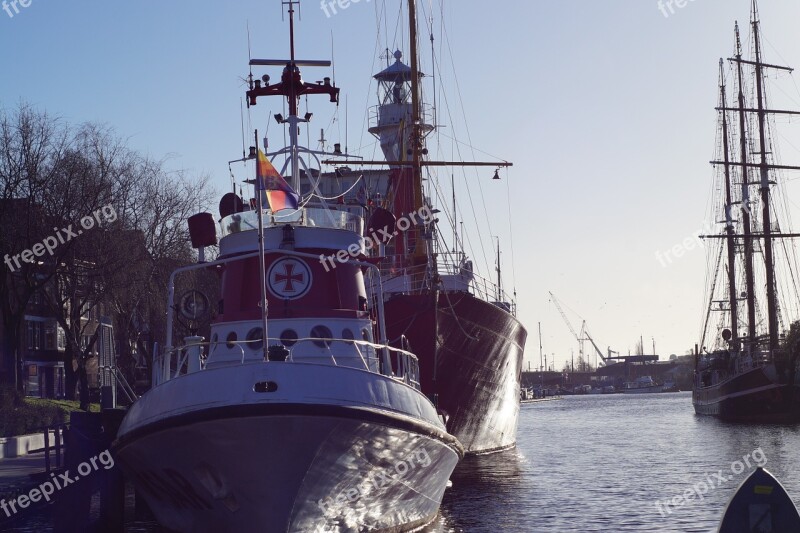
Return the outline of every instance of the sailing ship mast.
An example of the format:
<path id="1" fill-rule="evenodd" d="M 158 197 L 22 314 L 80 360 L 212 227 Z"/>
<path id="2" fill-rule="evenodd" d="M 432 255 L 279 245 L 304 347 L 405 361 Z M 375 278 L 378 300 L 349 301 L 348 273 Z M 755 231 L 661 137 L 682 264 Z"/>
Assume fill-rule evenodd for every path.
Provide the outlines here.
<path id="1" fill-rule="evenodd" d="M 762 224 L 764 244 L 764 254 L 766 270 L 766 291 L 768 314 L 769 349 L 772 354 L 778 347 L 778 322 L 775 290 L 774 261 L 772 243 L 769 168 L 767 158 L 766 135 L 766 119 L 763 65 L 761 61 L 761 49 L 757 3 L 753 0 L 752 24 L 754 35 L 756 59 L 755 63 L 760 151 L 760 188 L 763 207 Z"/>
<path id="2" fill-rule="evenodd" d="M 735 349 L 739 344 L 738 330 L 738 318 L 735 261 L 736 260 L 734 230 L 732 211 L 733 206 L 731 180 L 731 168 L 729 152 L 729 137 L 727 117 L 727 112 L 722 110 L 722 126 L 725 182 L 725 226 L 727 238 L 726 240 L 728 261 L 729 308 L 731 319 L 731 338 Z M 720 100 L 722 109 L 727 107 L 726 89 L 724 75 L 723 60 L 720 58 Z"/>
<path id="3" fill-rule="evenodd" d="M 780 344 L 781 309 L 777 294 L 776 251 L 774 245 L 782 239 L 800 237 L 797 233 L 781 232 L 779 218 L 773 212 L 771 189 L 777 177 L 769 178 L 775 170 L 800 170 L 797 166 L 780 165 L 771 160 L 768 119 L 771 114 L 800 115 L 798 112 L 768 109 L 765 70 L 793 71 L 789 68 L 765 63 L 762 57 L 761 32 L 757 2 L 753 0 L 751 15 L 753 54 L 752 60 L 742 60 L 742 47 L 738 22 L 735 29 L 736 45 L 735 58 L 730 58 L 738 84 L 738 106 L 728 108 L 724 72 L 720 61 L 720 102 L 717 110 L 721 112 L 722 161 L 711 161 L 715 165 L 724 165 L 724 180 L 725 230 L 709 238 L 725 239 L 728 253 L 727 269 L 731 330 L 724 329 L 720 339 L 715 341 L 715 349 L 701 358 L 696 347 L 693 404 L 696 414 L 716 416 L 724 420 L 747 422 L 795 422 L 800 420 L 800 398 L 795 381 L 799 376 L 796 365 L 796 357 L 789 362 Z M 747 333 L 737 336 L 740 325 L 738 310 L 736 250 L 740 242 L 743 246 L 747 307 Z M 728 112 L 736 112 L 739 120 L 740 161 L 732 161 Z M 740 205 L 742 230 L 734 233 L 733 205 L 736 201 L 732 176 L 739 168 L 741 183 Z M 744 66 L 753 66 L 754 81 L 752 103 L 745 103 Z M 711 290 L 713 304 L 724 247 L 720 245 Z M 754 212 L 749 189 L 758 185 L 762 212 Z M 760 275 L 760 261 L 758 287 L 754 279 L 756 254 L 763 257 L 764 277 Z M 757 328 L 756 311 L 758 302 L 766 312 L 766 325 Z M 754 136 L 748 138 L 748 123 L 758 130 L 758 143 Z M 787 257 L 791 277 L 788 281 L 794 283 L 797 274 L 790 271 L 795 264 Z M 758 169 L 758 179 L 750 180 L 751 169 Z M 703 340 L 708 330 L 707 314 Z"/>
<path id="4" fill-rule="evenodd" d="M 756 339 L 756 319 L 754 270 L 753 259 L 753 242 L 751 226 L 749 187 L 748 144 L 744 89 L 742 49 L 738 21 L 735 27 L 737 72 L 740 149 L 742 180 L 742 194 L 741 203 L 742 225 L 744 240 L 745 262 L 745 280 L 748 315 L 748 340 L 747 344 L 748 350 L 752 350 Z"/>
<path id="5" fill-rule="evenodd" d="M 746 292 L 748 312 L 748 334 L 745 348 L 751 353 L 758 344 L 756 329 L 756 313 L 754 267 L 754 239 L 763 238 L 763 253 L 765 265 L 768 330 L 768 353 L 773 355 L 779 347 L 779 324 L 773 244 L 775 238 L 793 238 L 799 235 L 774 233 L 772 226 L 772 213 L 770 195 L 770 171 L 775 169 L 800 170 L 800 167 L 771 164 L 768 159 L 767 138 L 767 115 L 773 114 L 800 115 L 800 112 L 767 109 L 765 90 L 765 69 L 771 69 L 792 72 L 792 68 L 764 63 L 762 58 L 760 28 L 757 0 L 752 1 L 752 21 L 755 61 L 742 59 L 742 48 L 738 22 L 736 26 L 736 56 L 728 60 L 736 64 L 738 87 L 738 107 L 730 108 L 725 104 L 724 88 L 722 92 L 723 102 L 718 110 L 723 111 L 723 122 L 727 121 L 725 115 L 727 111 L 738 111 L 740 132 L 740 162 L 731 162 L 726 147 L 724 160 L 711 163 L 726 165 L 726 187 L 729 186 L 730 165 L 740 166 L 742 173 L 742 196 L 741 200 L 742 234 L 733 236 L 728 230 L 722 238 L 729 240 L 733 237 L 742 238 L 744 242 Z M 752 229 L 749 186 L 753 184 L 749 180 L 749 168 L 758 168 L 760 173 L 759 183 L 762 205 L 762 226 L 760 234 L 753 234 Z M 747 134 L 747 113 L 756 113 L 758 120 L 760 161 L 752 164 L 748 160 L 749 146 Z M 744 93 L 743 65 L 752 65 L 755 71 L 756 97 L 756 108 L 747 108 Z M 735 286 L 735 276 L 731 282 L 734 268 L 729 265 L 729 284 L 732 291 Z M 732 312 L 731 326 L 738 328 L 736 314 Z M 735 309 L 735 292 L 731 297 L 731 311 Z M 732 203 L 726 192 L 728 211 Z M 734 332 L 733 338 L 734 346 L 738 342 Z M 728 136 L 725 129 L 724 140 Z"/>

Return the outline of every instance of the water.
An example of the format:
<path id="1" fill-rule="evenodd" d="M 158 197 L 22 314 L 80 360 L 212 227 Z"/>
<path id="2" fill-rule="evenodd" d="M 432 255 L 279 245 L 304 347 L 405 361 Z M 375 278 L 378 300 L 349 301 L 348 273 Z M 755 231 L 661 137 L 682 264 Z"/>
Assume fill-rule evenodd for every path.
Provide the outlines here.
<path id="1" fill-rule="evenodd" d="M 800 505 L 800 427 L 771 425 L 755 426 L 736 425 L 693 415 L 690 393 L 642 395 L 602 395 L 567 397 L 562 400 L 524 405 L 521 410 L 517 449 L 506 453 L 466 459 L 457 468 L 452 478 L 453 487 L 446 492 L 439 520 L 425 533 L 570 532 L 715 532 L 728 499 L 757 463 L 764 463 Z M 668 509 L 663 504 L 695 486 L 703 490 L 701 482 L 711 486 L 703 496 Z M 128 532 L 153 533 L 161 530 L 150 522 L 129 522 Z M 26 533 L 49 530 L 41 520 L 13 530 Z"/>
<path id="2" fill-rule="evenodd" d="M 443 521 L 430 531 L 476 532 L 707 532 L 716 530 L 728 500 L 753 469 L 746 466 L 745 455 L 752 466 L 766 461 L 765 468 L 778 478 L 800 507 L 800 427 L 768 425 L 760 426 L 733 425 L 694 415 L 690 393 L 669 394 L 571 396 L 558 401 L 524 405 L 521 410 L 517 450 L 505 454 L 468 459 L 460 464 L 452 479 L 454 486 L 446 495 L 442 508 Z M 697 497 L 674 508 L 656 507 L 656 502 L 670 501 L 698 483 L 710 483 L 716 484 L 699 501 Z M 719 481 L 720 471 L 726 482 Z"/>

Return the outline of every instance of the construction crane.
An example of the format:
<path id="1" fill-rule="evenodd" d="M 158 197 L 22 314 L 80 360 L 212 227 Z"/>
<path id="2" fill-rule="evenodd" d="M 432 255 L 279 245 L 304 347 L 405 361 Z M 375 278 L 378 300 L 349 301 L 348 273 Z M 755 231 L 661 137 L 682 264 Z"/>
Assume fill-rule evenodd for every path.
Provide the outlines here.
<path id="1" fill-rule="evenodd" d="M 584 339 L 575 330 L 567 317 L 560 304 L 558 300 L 552 292 L 549 292 L 552 301 L 559 312 L 562 318 L 572 334 L 575 337 L 579 344 L 579 354 L 580 360 L 584 360 L 583 357 L 583 343 Z M 585 321 L 584 324 L 585 327 Z"/>
<path id="2" fill-rule="evenodd" d="M 603 365 L 609 364 L 606 358 L 595 342 L 589 334 L 589 333 L 585 326 L 585 322 L 584 320 L 583 332 L 586 338 L 590 341 L 592 345 L 595 349 L 597 354 L 602 361 Z"/>
<path id="3" fill-rule="evenodd" d="M 608 365 L 608 360 L 599 348 L 589 333 L 587 329 L 585 320 L 582 321 L 581 334 L 577 333 L 569 321 L 558 300 L 552 292 L 549 292 L 551 299 L 567 325 L 570 331 L 579 343 L 579 354 L 583 359 L 584 353 L 583 344 L 585 340 L 589 340 L 594 348 L 603 365 Z"/>

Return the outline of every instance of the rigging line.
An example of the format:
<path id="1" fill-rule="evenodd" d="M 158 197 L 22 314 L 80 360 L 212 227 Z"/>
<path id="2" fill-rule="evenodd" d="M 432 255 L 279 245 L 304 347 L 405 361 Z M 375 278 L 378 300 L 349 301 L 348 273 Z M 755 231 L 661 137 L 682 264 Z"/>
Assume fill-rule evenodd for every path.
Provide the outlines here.
<path id="1" fill-rule="evenodd" d="M 243 100 L 240 96 L 240 117 L 241 121 L 242 143 L 242 155 L 243 159 L 246 158 L 246 149 L 245 145 L 246 143 L 245 139 L 244 116 L 244 109 Z"/>
<path id="2" fill-rule="evenodd" d="M 375 72 L 376 68 L 376 62 L 379 55 L 377 51 L 381 48 L 380 10 L 384 10 L 384 17 L 386 12 L 386 6 L 384 1 L 380 3 L 382 7 L 379 9 L 379 3 L 375 2 L 375 10 L 378 30 L 376 35 L 374 52 L 370 68 L 370 72 Z M 370 101 L 374 79 L 371 75 L 366 94 L 366 99 L 362 124 L 369 124 Z M 359 140 L 359 146 L 356 152 L 360 154 L 364 147 L 364 137 L 368 132 L 368 128 L 361 128 Z"/>
<path id="3" fill-rule="evenodd" d="M 384 0 L 381 4 L 383 13 L 384 25 L 384 32 L 385 44 L 384 49 L 388 50 L 389 47 L 388 38 L 389 29 L 388 24 L 388 10 L 386 6 L 386 1 Z M 380 21 L 378 21 L 378 36 L 380 36 Z M 376 2 L 376 13 L 378 4 Z"/>
<path id="4" fill-rule="evenodd" d="M 454 67 L 453 73 L 453 77 L 458 97 L 458 102 L 460 105 L 462 116 L 464 120 L 464 128 L 466 132 L 468 140 L 471 145 L 473 144 L 471 132 L 465 110 L 463 97 L 460 86 L 458 75 L 455 69 L 455 62 L 453 58 L 452 49 L 449 39 L 449 34 L 445 28 L 444 37 L 447 42 L 448 52 L 452 66 Z M 478 182 L 478 188 L 481 195 L 482 204 L 484 209 L 484 213 L 486 217 L 486 224 L 491 236 L 494 234 L 491 225 L 491 218 L 489 215 L 485 197 L 482 190 L 482 186 L 480 180 Z M 477 169 L 475 169 L 476 175 L 478 175 Z M 472 156 L 475 157 L 474 150 Z"/>
<path id="5" fill-rule="evenodd" d="M 700 345 L 700 349 L 703 350 L 705 343 L 707 329 L 712 307 L 719 271 L 719 266 L 721 262 L 724 249 L 724 247 L 718 244 L 719 252 L 716 264 L 714 278 L 710 292 L 710 297 L 707 308 Z"/>
<path id="6" fill-rule="evenodd" d="M 483 233 L 477 217 L 477 212 L 472 195 L 471 187 L 466 186 L 466 190 L 475 224 L 476 231 L 480 246 L 480 250 L 486 268 L 486 272 L 491 272 L 491 267 L 487 255 L 486 247 L 483 241 Z M 454 123 L 453 118 L 452 111 L 450 107 L 449 99 L 446 92 L 442 92 L 442 97 L 448 117 L 451 123 Z M 460 147 L 458 143 L 453 144 L 459 159 L 462 159 Z M 466 169 L 462 167 L 461 173 L 466 183 Z M 472 251 L 473 256 L 476 260 L 480 257 Z"/>
<path id="7" fill-rule="evenodd" d="M 471 236 L 471 232 L 466 232 L 466 236 L 461 232 L 463 234 L 459 236 L 458 242 L 463 249 L 467 250 L 469 257 L 478 258 L 478 254 L 476 252 L 476 248 L 472 240 Z M 482 246 L 481 251 L 485 250 Z M 456 222 L 457 226 L 458 226 L 458 222 Z M 459 228 L 455 228 L 458 230 Z"/>
<path id="8" fill-rule="evenodd" d="M 324 129 L 325 135 L 329 137 L 333 126 L 337 121 L 338 119 L 338 115 L 339 111 L 338 106 L 337 106 L 333 114 L 329 120 L 328 124 Z"/>
<path id="9" fill-rule="evenodd" d="M 796 299 L 798 294 L 798 285 L 794 269 L 789 258 L 795 254 L 790 254 L 787 248 L 785 240 L 781 240 L 781 245 L 787 260 L 787 268 L 789 275 L 789 280 L 787 281 L 784 275 L 784 284 L 788 286 L 788 288 L 782 286 L 777 288 L 781 294 L 780 300 L 784 302 L 788 305 L 790 301 L 788 295 L 794 294 Z M 795 305 L 796 302 L 791 301 L 791 305 Z M 781 315 L 781 320 L 783 323 L 783 318 Z M 785 324 L 783 324 L 783 325 L 785 329 Z"/>
<path id="10" fill-rule="evenodd" d="M 506 166 L 506 187 L 507 197 L 508 213 L 509 233 L 511 253 L 512 282 L 514 301 L 516 304 L 516 287 L 515 258 L 515 252 L 513 232 L 513 227 L 511 203 L 510 186 L 510 169 Z"/>
<path id="11" fill-rule="evenodd" d="M 461 141 L 444 133 L 441 133 L 441 135 L 457 143 L 474 151 L 495 159 L 499 162 L 506 162 L 506 160 L 499 156 L 483 151 L 472 145 Z"/>
<path id="12" fill-rule="evenodd" d="M 316 194 L 312 193 L 312 196 L 316 197 L 320 199 L 330 201 L 335 200 L 346 195 L 350 192 L 355 189 L 355 187 L 364 179 L 363 175 L 360 175 L 351 187 L 345 191 L 338 195 L 333 197 L 326 197 Z"/>
<path id="13" fill-rule="evenodd" d="M 456 224 L 450 211 L 446 206 L 447 202 L 444 197 L 444 194 L 442 190 L 440 181 L 436 180 L 434 187 L 435 195 L 439 202 L 439 205 L 443 207 L 442 212 L 446 215 L 447 219 L 450 224 L 450 229 L 455 229 Z"/>

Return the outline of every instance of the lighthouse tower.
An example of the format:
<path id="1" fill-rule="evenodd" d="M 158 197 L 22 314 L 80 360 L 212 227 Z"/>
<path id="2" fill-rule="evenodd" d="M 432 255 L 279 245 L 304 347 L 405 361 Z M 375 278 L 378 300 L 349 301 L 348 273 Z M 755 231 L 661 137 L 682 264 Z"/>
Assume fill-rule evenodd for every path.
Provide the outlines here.
<path id="1" fill-rule="evenodd" d="M 420 170 L 410 165 L 414 160 L 413 142 L 419 143 L 418 155 L 428 154 L 422 141 L 434 128 L 431 107 L 420 103 L 419 112 L 415 114 L 413 92 L 412 68 L 402 62 L 402 53 L 397 50 L 394 54 L 395 63 L 374 76 L 378 83 L 379 105 L 372 108 L 369 132 L 379 140 L 384 156 L 390 167 L 389 184 L 384 207 L 390 210 L 398 220 L 421 208 L 424 204 L 422 193 L 422 176 Z M 428 259 L 423 242 L 423 228 L 415 227 L 409 231 L 400 233 L 387 248 L 391 257 L 389 261 L 393 269 L 402 268 L 427 263 Z M 420 117 L 415 129 L 414 116 Z"/>
<path id="2" fill-rule="evenodd" d="M 397 50 L 394 54 L 395 63 L 374 76 L 378 83 L 379 104 L 372 109 L 369 132 L 378 138 L 386 160 L 391 162 L 411 160 L 411 137 L 413 130 L 413 108 L 411 87 L 412 69 L 401 61 L 403 53 Z M 433 129 L 431 107 L 422 104 L 420 115 L 420 133 L 423 138 Z M 420 79 L 424 76 L 421 72 Z"/>

